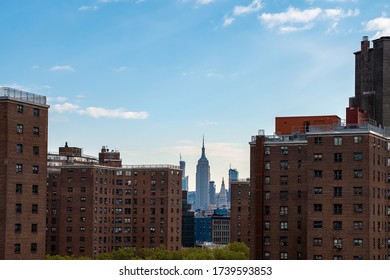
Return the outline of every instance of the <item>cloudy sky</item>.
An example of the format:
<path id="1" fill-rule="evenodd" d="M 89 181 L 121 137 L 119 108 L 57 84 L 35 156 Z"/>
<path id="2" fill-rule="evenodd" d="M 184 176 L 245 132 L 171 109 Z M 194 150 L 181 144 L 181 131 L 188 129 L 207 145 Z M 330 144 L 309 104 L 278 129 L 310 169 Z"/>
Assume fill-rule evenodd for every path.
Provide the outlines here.
<path id="1" fill-rule="evenodd" d="M 262 0 L 77 0 L 62 1 L 41 0 L 2 0 L 0 4 L 2 13 L 0 55 L 1 59 L 0 85 L 13 87 L 48 96 L 50 105 L 49 134 L 49 151 L 55 151 L 67 141 L 72 146 L 82 147 L 85 154 L 96 155 L 103 145 L 120 150 L 124 164 L 179 164 L 179 153 L 187 163 L 187 173 L 190 177 L 190 189 L 194 190 L 196 163 L 201 154 L 202 137 L 205 137 L 206 155 L 210 161 L 212 178 L 220 188 L 222 177 L 226 177 L 230 165 L 238 170 L 242 179 L 249 176 L 249 140 L 261 129 L 272 135 L 274 131 L 274 118 L 278 116 L 336 114 L 344 119 L 349 97 L 354 95 L 354 51 L 359 50 L 362 36 L 369 36 L 370 40 L 383 36 L 390 36 L 390 6 L 387 1 L 349 0 L 308 0 L 304 1 Z"/>

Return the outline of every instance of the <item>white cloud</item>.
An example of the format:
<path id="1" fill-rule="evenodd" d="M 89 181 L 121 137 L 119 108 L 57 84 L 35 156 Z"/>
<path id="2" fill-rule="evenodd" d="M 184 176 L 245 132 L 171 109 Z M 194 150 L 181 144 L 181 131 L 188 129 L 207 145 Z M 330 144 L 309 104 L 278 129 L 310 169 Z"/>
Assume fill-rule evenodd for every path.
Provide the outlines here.
<path id="1" fill-rule="evenodd" d="M 221 74 L 213 70 L 209 70 L 206 75 L 207 78 L 223 78 L 225 77 Z"/>
<path id="2" fill-rule="evenodd" d="M 253 0 L 249 5 L 245 6 L 235 6 L 233 10 L 233 14 L 234 16 L 238 16 L 246 14 L 253 13 L 259 11 L 262 7 L 262 1 L 260 0 Z"/>
<path id="3" fill-rule="evenodd" d="M 231 17 L 225 17 L 224 19 L 223 26 L 228 26 L 232 24 L 234 22 L 235 18 Z"/>
<path id="4" fill-rule="evenodd" d="M 82 6 L 77 9 L 80 11 L 95 11 L 99 9 L 99 7 L 95 5 L 96 6 Z"/>
<path id="5" fill-rule="evenodd" d="M 57 102 L 62 103 L 66 102 L 67 98 L 68 97 L 50 97 L 50 96 L 47 98 L 49 103 Z"/>
<path id="6" fill-rule="evenodd" d="M 196 0 L 196 4 L 199 5 L 205 5 L 210 4 L 216 1 L 214 0 Z"/>
<path id="7" fill-rule="evenodd" d="M 39 66 L 37 65 L 33 65 L 31 68 L 31 70 L 35 70 L 39 69 Z"/>
<path id="8" fill-rule="evenodd" d="M 97 107 L 89 107 L 78 112 L 82 115 L 86 115 L 91 116 L 95 118 L 109 118 L 128 119 L 146 119 L 150 116 L 147 112 L 135 112 L 125 111 L 122 109 L 108 109 Z"/>
<path id="9" fill-rule="evenodd" d="M 360 12 L 358 9 L 350 10 L 344 10 L 339 8 L 331 9 L 312 8 L 303 10 L 293 7 L 289 7 L 285 12 L 277 13 L 264 13 L 259 16 L 259 19 L 266 24 L 268 28 L 278 28 L 279 32 L 284 33 L 288 33 L 311 29 L 314 27 L 314 23 L 319 20 L 327 20 L 331 22 L 331 26 L 328 30 L 328 32 L 336 28 L 340 20 L 344 18 L 356 16 L 360 14 Z"/>
<path id="10" fill-rule="evenodd" d="M 50 111 L 52 111 L 58 113 L 72 112 L 76 112 L 79 110 L 79 106 L 74 104 L 68 103 L 65 103 L 61 104 L 55 104 L 50 106 Z"/>
<path id="11" fill-rule="evenodd" d="M 374 36 L 374 38 L 378 38 L 384 36 L 390 36 L 390 18 L 386 17 L 380 17 L 371 20 L 366 23 L 365 28 L 366 31 L 376 31 L 376 33 Z"/>
<path id="12" fill-rule="evenodd" d="M 118 73 L 123 72 L 129 71 L 133 71 L 136 69 L 126 66 L 122 66 L 114 69 L 115 72 L 120 72 Z"/>
<path id="13" fill-rule="evenodd" d="M 84 109 L 78 105 L 67 102 L 58 104 L 51 105 L 50 111 L 57 113 L 76 113 L 82 115 L 90 116 L 94 118 L 103 118 L 126 119 L 148 119 L 150 115 L 146 112 L 136 112 L 126 111 L 120 108 L 116 109 L 109 109 L 98 107 L 88 107 Z M 66 100 L 66 98 L 56 97 L 58 98 L 50 98 L 50 100 L 56 100 L 60 102 Z"/>
<path id="14" fill-rule="evenodd" d="M 75 70 L 72 66 L 68 65 L 57 65 L 52 67 L 48 70 L 53 71 L 60 71 L 75 72 Z"/>

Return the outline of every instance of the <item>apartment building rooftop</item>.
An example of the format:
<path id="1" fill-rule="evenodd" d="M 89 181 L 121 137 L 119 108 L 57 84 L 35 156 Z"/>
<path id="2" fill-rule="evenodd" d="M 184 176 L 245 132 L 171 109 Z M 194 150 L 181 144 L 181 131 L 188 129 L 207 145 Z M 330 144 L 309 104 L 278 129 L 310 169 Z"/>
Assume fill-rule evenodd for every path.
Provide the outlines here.
<path id="1" fill-rule="evenodd" d="M 19 100 L 30 103 L 44 106 L 48 106 L 47 104 L 47 100 L 46 96 L 44 96 L 29 92 L 21 90 L 8 87 L 0 87 L 0 99 L 10 99 Z"/>

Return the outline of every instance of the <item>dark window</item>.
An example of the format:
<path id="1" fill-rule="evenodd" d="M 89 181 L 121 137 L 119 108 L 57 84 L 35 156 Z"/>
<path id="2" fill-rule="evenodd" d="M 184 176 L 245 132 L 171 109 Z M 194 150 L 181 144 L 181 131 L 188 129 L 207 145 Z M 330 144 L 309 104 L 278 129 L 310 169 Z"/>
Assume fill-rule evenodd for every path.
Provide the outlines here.
<path id="1" fill-rule="evenodd" d="M 37 243 L 31 243 L 31 253 L 36 253 L 37 251 Z"/>
<path id="2" fill-rule="evenodd" d="M 32 213 L 34 214 L 38 214 L 38 204 L 32 204 Z"/>
<path id="3" fill-rule="evenodd" d="M 342 162 L 342 153 L 334 153 L 334 161 L 335 163 L 339 163 Z"/>
<path id="4" fill-rule="evenodd" d="M 32 193 L 34 194 L 38 194 L 39 193 L 39 189 L 38 185 L 32 185 Z"/>
<path id="5" fill-rule="evenodd" d="M 18 213 L 22 213 L 22 204 L 18 203 L 16 204 L 15 205 L 15 212 Z"/>
<path id="6" fill-rule="evenodd" d="M 322 204 L 314 204 L 313 206 L 314 212 L 322 212 Z"/>
<path id="7" fill-rule="evenodd" d="M 33 109 L 33 114 L 35 117 L 39 117 L 40 115 L 40 109 L 36 108 Z"/>
<path id="8" fill-rule="evenodd" d="M 31 227 L 31 232 L 33 233 L 37 233 L 38 231 L 38 224 L 32 224 Z"/>
<path id="9" fill-rule="evenodd" d="M 354 153 L 354 160 L 356 161 L 360 161 L 364 158 L 363 157 L 362 153 Z"/>
<path id="10" fill-rule="evenodd" d="M 314 157 L 314 161 L 322 161 L 323 155 L 322 153 L 318 153 L 314 154 L 313 159 Z"/>
<path id="11" fill-rule="evenodd" d="M 342 204 L 334 204 L 333 206 L 333 210 L 335 211 L 333 211 L 335 215 L 339 215 L 342 214 Z"/>
<path id="12" fill-rule="evenodd" d="M 314 187 L 314 194 L 317 195 L 322 195 L 323 193 L 323 188 L 321 187 Z"/>
<path id="13" fill-rule="evenodd" d="M 33 155 L 39 155 L 39 152 L 40 150 L 38 146 L 33 146 Z"/>
<path id="14" fill-rule="evenodd" d="M 23 171 L 23 164 L 16 164 L 16 173 L 22 173 Z"/>
<path id="15" fill-rule="evenodd" d="M 333 224 L 333 229 L 337 231 L 342 230 L 342 222 L 340 221 L 334 221 Z"/>
<path id="16" fill-rule="evenodd" d="M 342 195 L 342 187 L 334 187 L 333 189 L 333 193 L 335 197 L 341 197 Z"/>
<path id="17" fill-rule="evenodd" d="M 288 198 L 288 192 L 286 191 L 281 191 L 280 194 L 280 199 L 283 200 L 287 200 Z"/>
<path id="18" fill-rule="evenodd" d="M 18 134 L 22 134 L 23 132 L 23 124 L 17 124 L 16 130 Z"/>
<path id="19" fill-rule="evenodd" d="M 359 213 L 363 212 L 362 211 L 363 205 L 361 204 L 354 204 L 354 212 Z"/>
<path id="20" fill-rule="evenodd" d="M 322 173 L 323 175 L 322 170 L 314 170 L 314 177 L 317 178 L 322 178 Z"/>
<path id="21" fill-rule="evenodd" d="M 22 192 L 22 184 L 16 184 L 16 193 L 21 194 Z"/>
<path id="22" fill-rule="evenodd" d="M 363 187 L 353 187 L 353 195 L 355 196 L 359 196 L 363 194 Z"/>
<path id="23" fill-rule="evenodd" d="M 23 153 L 23 145 L 21 144 L 16 144 L 16 152 L 19 153 Z"/>
<path id="24" fill-rule="evenodd" d="M 313 227 L 314 229 L 318 229 L 322 228 L 322 221 L 313 221 Z"/>
<path id="25" fill-rule="evenodd" d="M 334 180 L 341 180 L 342 178 L 342 170 L 334 170 Z"/>
<path id="26" fill-rule="evenodd" d="M 17 112 L 22 114 L 24 111 L 24 106 L 19 104 L 17 106 Z"/>
<path id="27" fill-rule="evenodd" d="M 16 223 L 18 224 L 15 224 L 15 233 L 19 234 L 20 232 L 21 234 L 21 229 L 22 227 L 20 223 Z"/>
<path id="28" fill-rule="evenodd" d="M 363 174 L 362 170 L 359 170 L 355 169 L 353 175 L 354 173 L 354 178 L 363 178 Z"/>
<path id="29" fill-rule="evenodd" d="M 16 254 L 20 254 L 21 252 L 21 244 L 19 243 L 15 244 L 14 245 L 14 253 Z"/>
<path id="30" fill-rule="evenodd" d="M 314 144 L 322 144 L 322 137 L 315 137 L 314 140 Z"/>
<path id="31" fill-rule="evenodd" d="M 32 170 L 33 175 L 34 174 L 38 174 L 39 172 L 39 166 L 35 165 L 33 165 Z"/>

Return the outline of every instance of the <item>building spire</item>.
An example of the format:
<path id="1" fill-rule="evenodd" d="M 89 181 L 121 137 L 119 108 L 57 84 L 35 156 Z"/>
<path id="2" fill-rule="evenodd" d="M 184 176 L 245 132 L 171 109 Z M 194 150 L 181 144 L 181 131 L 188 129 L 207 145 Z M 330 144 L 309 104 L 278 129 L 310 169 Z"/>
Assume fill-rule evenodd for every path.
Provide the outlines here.
<path id="1" fill-rule="evenodd" d="M 205 156 L 205 152 L 204 141 L 204 134 L 203 136 L 202 149 L 202 158 L 206 157 Z"/>

